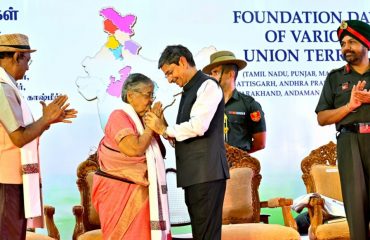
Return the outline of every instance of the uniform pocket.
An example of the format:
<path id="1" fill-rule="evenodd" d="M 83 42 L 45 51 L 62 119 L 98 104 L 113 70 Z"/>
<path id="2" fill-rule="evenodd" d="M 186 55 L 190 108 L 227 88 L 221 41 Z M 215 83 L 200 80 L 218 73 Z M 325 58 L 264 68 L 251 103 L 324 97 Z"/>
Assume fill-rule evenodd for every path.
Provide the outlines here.
<path id="1" fill-rule="evenodd" d="M 234 123 L 241 124 L 245 121 L 245 116 L 243 115 L 227 115 L 228 120 L 230 123 Z"/>

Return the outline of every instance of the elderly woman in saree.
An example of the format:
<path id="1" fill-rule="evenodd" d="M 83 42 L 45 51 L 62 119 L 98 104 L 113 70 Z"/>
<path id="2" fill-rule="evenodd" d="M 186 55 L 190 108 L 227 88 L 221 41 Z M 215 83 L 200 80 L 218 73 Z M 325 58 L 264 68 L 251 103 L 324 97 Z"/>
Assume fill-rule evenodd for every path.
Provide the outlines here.
<path id="1" fill-rule="evenodd" d="M 144 125 L 142 119 L 146 112 L 151 111 L 158 116 L 162 115 L 162 105 L 158 102 L 151 107 L 154 100 L 154 82 L 143 74 L 136 73 L 128 76 L 122 88 L 122 109 L 113 110 L 105 127 L 105 134 L 98 147 L 98 156 L 100 168 L 96 173 L 93 180 L 92 201 L 99 215 L 104 239 L 115 239 L 166 240 L 171 239 L 168 209 L 167 191 L 163 158 L 165 149 L 158 135 Z"/>

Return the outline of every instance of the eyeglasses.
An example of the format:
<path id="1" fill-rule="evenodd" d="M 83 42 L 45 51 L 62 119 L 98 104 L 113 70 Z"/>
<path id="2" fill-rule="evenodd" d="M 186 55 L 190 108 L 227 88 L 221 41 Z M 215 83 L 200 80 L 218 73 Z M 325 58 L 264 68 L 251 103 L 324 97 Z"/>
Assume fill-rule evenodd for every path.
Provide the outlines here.
<path id="1" fill-rule="evenodd" d="M 21 54 L 19 57 L 19 59 L 21 59 L 25 61 L 28 66 L 30 66 L 32 62 L 32 59 L 28 56 L 23 55 L 25 54 Z"/>
<path id="2" fill-rule="evenodd" d="M 143 92 L 137 90 L 133 90 L 133 91 L 138 93 L 146 97 L 147 98 L 152 99 L 150 100 L 155 100 L 156 98 L 156 97 L 154 93 L 154 92 L 147 93 L 143 93 Z"/>

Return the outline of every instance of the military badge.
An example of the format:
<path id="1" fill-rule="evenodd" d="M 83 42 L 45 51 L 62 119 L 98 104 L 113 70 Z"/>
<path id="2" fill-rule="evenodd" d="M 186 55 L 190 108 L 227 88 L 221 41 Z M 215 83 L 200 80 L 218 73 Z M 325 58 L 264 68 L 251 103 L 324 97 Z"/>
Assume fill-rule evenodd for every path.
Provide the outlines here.
<path id="1" fill-rule="evenodd" d="M 258 111 L 250 113 L 250 117 L 252 121 L 256 122 L 260 121 L 261 117 L 261 115 L 260 111 Z"/>
<path id="2" fill-rule="evenodd" d="M 343 91 L 348 89 L 349 87 L 349 82 L 344 82 L 346 83 L 343 83 L 341 88 L 342 88 Z"/>
<path id="3" fill-rule="evenodd" d="M 340 24 L 340 29 L 344 29 L 342 30 L 347 29 L 348 25 L 346 21 L 342 21 L 341 26 Z"/>

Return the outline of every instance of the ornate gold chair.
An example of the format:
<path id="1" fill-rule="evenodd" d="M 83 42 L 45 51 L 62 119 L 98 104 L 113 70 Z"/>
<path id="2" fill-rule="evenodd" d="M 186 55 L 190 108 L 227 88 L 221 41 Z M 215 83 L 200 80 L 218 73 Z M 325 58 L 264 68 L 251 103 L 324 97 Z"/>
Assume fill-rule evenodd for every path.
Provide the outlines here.
<path id="1" fill-rule="evenodd" d="M 222 240 L 228 240 L 251 239 L 255 240 L 262 239 L 276 240 L 289 239 L 300 239 L 300 234 L 296 231 L 297 227 L 293 217 L 292 217 L 290 207 L 292 203 L 292 199 L 277 198 L 261 202 L 259 196 L 258 189 L 262 178 L 260 174 L 260 164 L 258 160 L 250 155 L 246 152 L 234 147 L 225 144 L 227 153 L 227 157 L 230 168 L 230 178 L 227 182 L 223 211 Z M 267 218 L 260 215 L 260 210 L 265 207 L 271 207 L 269 208 L 281 207 L 285 226 L 274 224 L 264 224 L 259 222 L 268 222 Z"/>
<path id="2" fill-rule="evenodd" d="M 83 240 L 87 239 L 92 240 L 98 240 L 102 239 L 102 234 L 100 228 L 100 222 L 99 217 L 96 211 L 91 202 L 91 192 L 94 172 L 99 168 L 97 157 L 97 153 L 95 153 L 91 155 L 87 159 L 79 164 L 77 170 L 77 185 L 80 193 L 81 201 L 81 205 L 75 206 L 73 208 L 73 213 L 75 216 L 76 222 L 73 234 L 73 240 Z"/>
<path id="3" fill-rule="evenodd" d="M 36 233 L 34 229 L 28 229 L 26 235 L 26 240 L 51 240 L 55 239 L 59 240 L 60 239 L 60 235 L 58 230 L 54 222 L 54 221 L 53 217 L 55 212 L 55 208 L 51 206 L 45 205 L 44 206 L 44 218 L 46 227 L 48 232 L 48 236 Z"/>
<path id="4" fill-rule="evenodd" d="M 302 178 L 306 187 L 307 193 L 317 193 L 343 202 L 342 197 L 339 174 L 336 163 L 337 158 L 336 155 L 336 144 L 331 141 L 330 142 L 314 150 L 306 157 L 301 161 L 301 168 L 303 173 Z M 310 240 L 320 240 L 322 239 L 329 240 L 333 239 L 338 240 L 350 239 L 349 234 L 349 229 L 347 221 L 334 222 L 330 223 L 324 223 L 328 216 L 324 210 L 324 199 L 317 197 L 312 197 L 308 204 L 308 209 L 311 225 L 309 229 L 309 236 Z"/>

